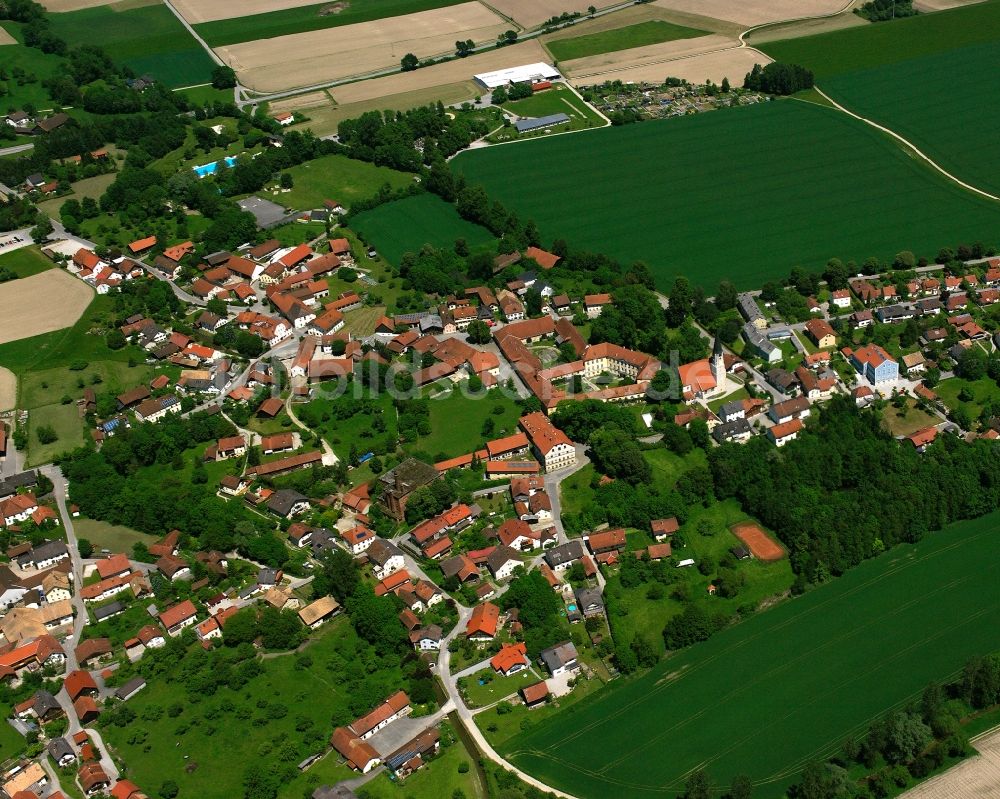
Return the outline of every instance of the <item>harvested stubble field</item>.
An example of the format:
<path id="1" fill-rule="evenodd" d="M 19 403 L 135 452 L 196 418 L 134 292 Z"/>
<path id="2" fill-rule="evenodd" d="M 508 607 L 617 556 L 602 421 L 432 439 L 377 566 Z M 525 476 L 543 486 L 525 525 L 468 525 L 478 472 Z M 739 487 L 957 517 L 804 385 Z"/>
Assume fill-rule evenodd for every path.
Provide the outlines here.
<path id="1" fill-rule="evenodd" d="M 13 372 L 3 367 L 0 367 L 0 412 L 12 410 L 16 404 L 17 379 Z"/>
<path id="2" fill-rule="evenodd" d="M 977 240 L 1000 223 L 998 204 L 972 196 L 919 164 L 881 134 L 837 111 L 788 99 L 761 105 L 639 124 L 466 152 L 452 160 L 453 168 L 525 219 L 534 219 L 545 241 L 563 237 L 574 247 L 605 253 L 627 264 L 638 259 L 650 264 L 660 288 L 669 287 L 675 275 L 684 274 L 696 283 L 713 290 L 724 277 L 747 289 L 787 275 L 794 265 L 820 269 L 832 256 L 859 262 L 872 255 L 887 259 L 904 248 L 931 257 L 943 246 Z"/>
<path id="3" fill-rule="evenodd" d="M 186 21 L 194 25 L 214 21 L 248 17 L 256 15 L 284 11 L 308 6 L 313 7 L 315 15 L 320 17 L 319 8 L 338 6 L 335 2 L 325 3 L 318 7 L 314 0 L 242 0 L 238 3 L 221 3 L 216 0 L 174 0 L 173 5 Z M 348 6 L 347 2 L 339 5 Z M 331 13 L 331 17 L 339 14 Z"/>
<path id="4" fill-rule="evenodd" d="M 514 764 L 550 784 L 581 797 L 674 795 L 694 769 L 704 768 L 720 786 L 743 772 L 755 782 L 754 795 L 763 799 L 779 798 L 808 762 L 836 752 L 847 737 L 860 734 L 874 717 L 917 697 L 927 684 L 954 676 L 970 657 L 996 651 L 1000 645 L 998 576 L 1000 543 L 995 533 L 1000 513 L 933 532 L 918 545 L 898 547 L 800 598 L 779 605 L 673 656 L 638 679 L 623 680 L 574 706 L 573 713 L 558 713 L 499 748 Z"/>
<path id="5" fill-rule="evenodd" d="M 692 67 L 684 62 L 693 61 L 698 64 L 696 82 L 701 83 L 708 77 L 720 83 L 722 77 L 729 77 L 732 82 L 739 84 L 755 62 L 768 63 L 769 59 L 752 50 L 738 47 L 737 41 L 721 35 L 710 35 L 697 38 L 665 42 L 561 62 L 564 73 L 575 84 L 594 84 L 610 80 L 662 82 L 666 77 L 687 77 L 679 72 L 691 73 Z M 724 69 L 724 74 L 718 77 L 700 65 L 701 60 L 711 55 L 716 57 L 714 70 Z"/>
<path id="6" fill-rule="evenodd" d="M 17 40 L 6 30 L 2 27 L 0 27 L 0 46 L 17 44 Z"/>
<path id="7" fill-rule="evenodd" d="M 408 72 L 353 83 L 331 89 L 331 93 L 337 103 L 341 105 L 371 101 L 379 98 L 451 86 L 464 81 L 470 81 L 474 74 L 531 63 L 549 61 L 549 55 L 535 39 L 510 46 L 485 52 Z M 483 90 L 477 90 L 475 94 L 481 94 Z"/>
<path id="8" fill-rule="evenodd" d="M 739 23 L 748 27 L 779 21 L 835 13 L 841 10 L 846 4 L 846 0 L 655 0 L 654 5 L 670 10 Z"/>
<path id="9" fill-rule="evenodd" d="M 318 3 L 292 5 L 281 0 L 271 4 L 271 9 L 261 7 L 259 12 L 243 14 L 243 3 L 223 4 L 231 9 L 227 17 L 197 25 L 197 32 L 211 47 L 215 47 L 344 26 L 456 5 L 469 0 L 328 0 Z M 215 0 L 189 0 L 186 4 L 189 11 L 197 10 L 201 13 L 215 13 L 204 10 L 215 4 Z M 254 7 L 260 7 L 255 0 Z"/>
<path id="10" fill-rule="evenodd" d="M 0 344 L 7 343 L 72 326 L 78 320 L 93 298 L 93 290 L 83 282 L 61 270 L 53 269 L 38 274 L 0 284 Z"/>
<path id="11" fill-rule="evenodd" d="M 279 91 L 364 74 L 398 65 L 401 58 L 409 52 L 423 58 L 452 52 L 456 40 L 492 41 L 510 25 L 476 1 L 461 5 L 327 30 L 303 33 L 218 48 L 217 54 L 236 71 L 244 85 L 258 92 Z"/>
<path id="12" fill-rule="evenodd" d="M 991 2 L 896 21 L 889 26 L 873 25 L 760 46 L 775 59 L 805 65 L 815 72 L 817 86 L 850 110 L 896 131 L 961 180 L 1000 195 L 1000 150 L 996 146 L 996 132 L 1000 127 L 1000 104 L 983 101 L 994 92 L 994 76 L 1000 52 L 1000 2 Z M 986 230 L 979 237 L 989 237 Z"/>

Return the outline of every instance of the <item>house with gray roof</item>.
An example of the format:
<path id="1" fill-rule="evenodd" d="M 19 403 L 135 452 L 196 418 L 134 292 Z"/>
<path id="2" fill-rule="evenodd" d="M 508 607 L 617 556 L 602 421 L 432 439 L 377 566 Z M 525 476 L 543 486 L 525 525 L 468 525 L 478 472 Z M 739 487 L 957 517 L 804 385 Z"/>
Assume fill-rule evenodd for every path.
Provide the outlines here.
<path id="1" fill-rule="evenodd" d="M 540 658 L 552 676 L 558 676 L 567 672 L 574 671 L 580 667 L 577 650 L 572 642 L 565 641 L 541 652 Z"/>
<path id="2" fill-rule="evenodd" d="M 582 558 L 585 553 L 582 542 L 578 539 L 573 539 L 564 544 L 551 548 L 546 552 L 544 557 L 547 564 L 553 571 L 561 571 L 570 568 L 574 562 Z"/>

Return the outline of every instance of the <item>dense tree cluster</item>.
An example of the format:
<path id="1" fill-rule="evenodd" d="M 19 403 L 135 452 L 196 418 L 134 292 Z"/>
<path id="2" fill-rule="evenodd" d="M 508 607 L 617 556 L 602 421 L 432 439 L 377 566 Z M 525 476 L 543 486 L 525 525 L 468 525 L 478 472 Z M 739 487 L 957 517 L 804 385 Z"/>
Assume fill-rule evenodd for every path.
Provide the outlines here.
<path id="1" fill-rule="evenodd" d="M 914 16 L 919 13 L 913 6 L 912 0 L 869 0 L 859 7 L 854 9 L 854 13 L 871 22 L 889 21 L 899 18 Z"/>
<path id="2" fill-rule="evenodd" d="M 559 614 L 563 604 L 538 569 L 516 576 L 510 583 L 508 589 L 501 598 L 502 608 L 509 609 L 515 607 L 519 609 L 518 619 L 524 629 L 524 639 L 528 649 L 533 655 L 566 639 L 569 635 L 565 623 Z"/>
<path id="3" fill-rule="evenodd" d="M 259 640 L 263 648 L 271 650 L 284 650 L 293 649 L 306 639 L 306 632 L 296 612 L 289 610 L 281 611 L 269 605 L 245 607 L 227 620 L 224 630 L 223 640 L 227 646 L 234 647 L 244 644 L 252 644 Z"/>
<path id="4" fill-rule="evenodd" d="M 160 536 L 175 528 L 193 537 L 200 548 L 227 551 L 236 548 L 247 557 L 276 566 L 283 566 L 288 560 L 288 550 L 274 534 L 269 523 L 245 510 L 241 503 L 221 503 L 215 495 L 215 486 L 173 476 L 170 471 L 148 468 L 155 465 L 172 467 L 182 463 L 192 445 L 235 433 L 235 428 L 220 415 L 195 414 L 189 420 L 173 416 L 154 424 L 136 424 L 108 439 L 99 453 L 85 448 L 68 455 L 61 465 L 70 484 L 70 497 L 88 516 Z"/>
<path id="5" fill-rule="evenodd" d="M 1000 505 L 1000 483 L 996 478 L 999 456 L 995 447 L 984 441 L 969 443 L 944 435 L 923 455 L 896 441 L 884 430 L 878 410 L 858 410 L 849 398 L 836 398 L 819 409 L 818 416 L 797 439 L 776 454 L 764 437 L 756 437 L 745 445 L 723 445 L 708 455 L 718 497 L 737 497 L 746 510 L 775 532 L 789 549 L 792 565 L 799 578 L 797 585 L 822 581 L 899 542 L 912 542 L 952 521 L 979 517 Z"/>
<path id="6" fill-rule="evenodd" d="M 746 75 L 743 88 L 778 95 L 789 95 L 802 90 L 812 88 L 814 84 L 814 77 L 811 71 L 797 64 L 787 64 L 779 62 L 773 62 L 761 68 L 760 64 L 755 64 L 751 72 Z"/>

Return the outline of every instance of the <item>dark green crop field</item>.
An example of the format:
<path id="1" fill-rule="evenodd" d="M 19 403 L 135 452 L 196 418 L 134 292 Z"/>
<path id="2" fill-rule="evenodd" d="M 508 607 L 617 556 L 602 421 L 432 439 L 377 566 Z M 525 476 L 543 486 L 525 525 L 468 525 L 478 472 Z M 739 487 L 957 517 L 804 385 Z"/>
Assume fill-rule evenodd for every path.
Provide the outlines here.
<path id="1" fill-rule="evenodd" d="M 700 37 L 708 34 L 707 31 L 696 29 L 659 20 L 651 20 L 633 25 L 570 38 L 560 39 L 547 42 L 545 46 L 557 60 L 563 61 L 670 41 Z"/>
<path id="2" fill-rule="evenodd" d="M 49 15 L 54 32 L 71 46 L 99 43 L 115 61 L 129 67 L 138 75 L 149 74 L 173 88 L 209 82 L 213 62 L 165 5 L 152 5 L 118 11 L 112 6 L 102 6 L 71 12 Z"/>
<path id="3" fill-rule="evenodd" d="M 360 234 L 368 244 L 374 245 L 380 254 L 397 267 L 405 252 L 417 252 L 427 243 L 443 249 L 451 249 L 457 239 L 464 238 L 469 246 L 473 249 L 495 243 L 494 239 L 486 229 L 462 219 L 453 206 L 431 194 L 421 194 L 383 205 L 353 217 L 350 226 Z"/>
<path id="4" fill-rule="evenodd" d="M 803 64 L 814 71 L 818 86 L 847 108 L 901 134 L 947 170 L 971 185 L 1000 195 L 1000 149 L 996 145 L 1000 121 L 1000 105 L 995 100 L 996 66 L 1000 59 L 1000 2 L 990 2 L 949 11 L 912 17 L 886 25 L 874 25 L 809 37 L 765 44 L 760 48 L 778 60 Z"/>
<path id="5" fill-rule="evenodd" d="M 319 13 L 332 5 L 328 2 L 289 9 L 203 23 L 195 26 L 196 31 L 212 48 L 242 42 L 293 34 L 369 21 L 455 5 L 467 0 L 365 0 L 351 3 L 337 13 Z"/>
<path id="6" fill-rule="evenodd" d="M 915 161 L 884 135 L 836 110 L 792 100 L 509 145 L 463 153 L 452 161 L 454 168 L 524 218 L 536 221 L 545 242 L 564 237 L 572 246 L 606 253 L 626 263 L 641 259 L 651 266 L 662 289 L 679 273 L 712 290 L 725 277 L 743 288 L 758 287 L 769 279 L 784 277 L 796 265 L 817 269 L 832 257 L 861 261 L 870 256 L 889 258 L 904 248 L 931 257 L 943 246 L 994 239 L 1000 227 L 1000 204 L 975 197 Z"/>
<path id="7" fill-rule="evenodd" d="M 1000 535 L 1000 513 L 954 525 L 913 546 L 899 547 L 800 598 L 782 604 L 673 657 L 636 680 L 624 681 L 545 721 L 500 748 L 514 764 L 552 785 L 582 797 L 672 796 L 682 789 L 686 774 L 703 766 L 718 785 L 743 772 L 755 781 L 755 798 L 780 797 L 808 761 L 832 754 L 847 737 L 862 732 L 874 717 L 917 696 L 928 683 L 955 675 L 972 656 L 1000 649 Z"/>

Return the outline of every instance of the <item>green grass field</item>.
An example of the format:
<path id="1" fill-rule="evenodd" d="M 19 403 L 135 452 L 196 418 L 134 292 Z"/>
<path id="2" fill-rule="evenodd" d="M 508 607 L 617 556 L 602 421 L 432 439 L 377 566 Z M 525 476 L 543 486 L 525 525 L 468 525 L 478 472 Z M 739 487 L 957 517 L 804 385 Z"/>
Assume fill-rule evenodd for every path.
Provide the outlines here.
<path id="1" fill-rule="evenodd" d="M 486 229 L 462 219 L 453 206 L 446 203 L 435 195 L 422 194 L 386 204 L 352 218 L 351 226 L 368 242 L 374 245 L 382 256 L 396 266 L 406 252 L 418 252 L 423 245 L 428 243 L 440 248 L 452 248 L 456 239 L 463 237 L 471 248 L 492 246 L 495 240 Z"/>
<path id="2" fill-rule="evenodd" d="M 979 380 L 971 381 L 958 377 L 953 377 L 939 383 L 934 389 L 945 405 L 952 410 L 962 407 L 969 413 L 972 419 L 978 419 L 985 404 L 1000 400 L 1000 388 L 995 381 L 985 377 Z M 958 398 L 963 389 L 968 389 L 974 397 L 971 401 L 963 401 Z"/>
<path id="3" fill-rule="evenodd" d="M 352 202 L 374 197 L 383 185 L 388 184 L 393 190 L 404 188 L 412 183 L 413 177 L 406 173 L 337 155 L 328 155 L 286 170 L 293 176 L 294 186 L 291 191 L 275 195 L 274 200 L 284 205 L 301 210 L 321 208 L 324 200 L 332 199 L 349 208 Z"/>
<path id="4" fill-rule="evenodd" d="M 672 657 L 639 679 L 621 681 L 567 715 L 563 713 L 500 748 L 516 765 L 554 785 L 582 797 L 614 795 L 649 796 L 681 790 L 686 773 L 703 766 L 719 784 L 727 784 L 736 773 L 748 773 L 756 784 L 755 797 L 779 797 L 809 760 L 822 758 L 836 750 L 846 737 L 862 732 L 872 718 L 919 695 L 927 683 L 955 675 L 970 657 L 1000 648 L 1000 631 L 994 621 L 1000 602 L 997 586 L 1000 543 L 995 535 L 1000 513 L 954 525 L 914 546 L 899 547 L 796 600 L 782 604 Z"/>
<path id="5" fill-rule="evenodd" d="M 209 80 L 213 63 L 207 54 L 187 32 L 181 23 L 165 5 L 156 4 L 119 10 L 114 6 L 102 6 L 49 16 L 53 31 L 71 46 L 93 43 L 95 31 L 100 31 L 100 43 L 117 62 L 132 69 L 138 75 L 149 74 L 171 87 L 178 87 L 201 84 Z"/>
<path id="6" fill-rule="evenodd" d="M 450 458 L 471 452 L 480 447 L 485 441 L 516 433 L 520 410 L 513 400 L 497 390 L 485 393 L 480 399 L 464 395 L 459 389 L 453 389 L 445 395 L 429 401 L 431 431 L 430 435 L 419 438 L 411 448 L 430 454 L 435 458 Z M 495 432 L 487 437 L 482 434 L 483 424 L 488 419 L 493 419 Z M 503 413 L 494 414 L 494 408 L 503 408 Z"/>
<path id="7" fill-rule="evenodd" d="M 890 26 L 872 25 L 760 46 L 776 59 L 805 65 L 814 71 L 818 86 L 851 110 L 890 128 L 911 141 L 943 167 L 968 183 L 996 194 L 1000 192 L 1000 154 L 995 146 L 995 132 L 1000 124 L 1000 106 L 983 100 L 992 90 L 992 76 L 1000 51 L 1000 2 L 989 2 L 953 10 L 903 19 Z"/>
<path id="8" fill-rule="evenodd" d="M 640 259 L 649 263 L 662 289 L 679 273 L 710 289 L 725 277 L 746 289 L 785 275 L 796 265 L 817 269 L 833 257 L 861 261 L 870 256 L 889 257 L 904 248 L 932 257 L 940 247 L 988 237 L 1000 221 L 1000 206 L 975 198 L 917 163 L 883 135 L 833 110 L 794 101 L 777 101 L 764 105 L 614 128 L 547 140 L 462 153 L 452 163 L 470 182 L 483 184 L 492 196 L 538 225 L 545 241 L 563 237 L 576 247 L 605 253 L 627 263 Z"/>
<path id="9" fill-rule="evenodd" d="M 3 59 L 3 66 L 10 76 L 6 81 L 0 81 L 0 87 L 5 89 L 2 99 L 5 112 L 8 107 L 19 109 L 29 103 L 39 110 L 50 109 L 53 104 L 48 92 L 42 85 L 42 81 L 54 75 L 60 68 L 61 58 L 23 45 L 22 25 L 5 19 L 1 26 L 16 39 L 18 44 L 3 45 L 0 49 Z M 24 75 L 19 78 L 14 76 L 15 69 L 23 70 Z"/>
<path id="10" fill-rule="evenodd" d="M 93 545 L 95 552 L 100 553 L 102 549 L 107 549 L 112 553 L 131 553 L 134 544 L 140 542 L 149 545 L 156 542 L 156 537 L 121 526 L 114 525 L 103 521 L 81 518 L 73 520 L 73 526 L 77 536 L 89 540 Z"/>
<path id="11" fill-rule="evenodd" d="M 455 5 L 465 0 L 365 0 L 359 3 L 351 2 L 341 12 L 321 14 L 322 10 L 331 5 L 327 2 L 290 9 L 203 23 L 195 26 L 196 31 L 210 46 L 214 47 L 364 22 Z"/>
<path id="12" fill-rule="evenodd" d="M 564 61 L 671 41 L 705 36 L 709 32 L 659 20 L 652 20 L 623 27 L 575 37 L 549 41 L 545 45 L 557 61 Z"/>
<path id="13" fill-rule="evenodd" d="M 21 279 L 54 268 L 55 264 L 34 247 L 26 247 L 0 256 L 0 268 L 13 272 Z"/>

